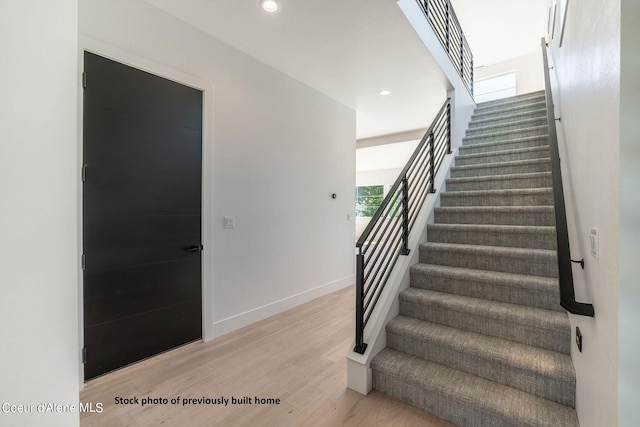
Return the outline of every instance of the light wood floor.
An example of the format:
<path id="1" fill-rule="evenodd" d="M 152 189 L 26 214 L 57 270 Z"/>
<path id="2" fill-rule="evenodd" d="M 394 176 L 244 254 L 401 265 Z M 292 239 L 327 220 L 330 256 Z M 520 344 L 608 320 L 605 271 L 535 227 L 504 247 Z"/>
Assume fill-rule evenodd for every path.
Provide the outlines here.
<path id="1" fill-rule="evenodd" d="M 353 319 L 354 293 L 352 287 L 323 297 L 245 328 L 206 343 L 193 343 L 88 382 L 80 396 L 81 403 L 103 404 L 103 413 L 82 413 L 81 426 L 241 426 L 419 426 L 450 427 L 454 426 L 376 391 L 365 396 L 346 388 L 346 354 L 353 339 Z M 205 404 L 182 406 L 182 398 L 252 398 L 252 404 L 209 405 Z M 115 405 L 116 397 L 127 398 L 137 397 L 140 403 L 144 397 L 167 398 L 168 404 L 134 405 Z M 253 402 L 255 397 L 280 399 L 280 404 L 260 405 Z M 181 403 L 170 404 L 177 397 Z"/>

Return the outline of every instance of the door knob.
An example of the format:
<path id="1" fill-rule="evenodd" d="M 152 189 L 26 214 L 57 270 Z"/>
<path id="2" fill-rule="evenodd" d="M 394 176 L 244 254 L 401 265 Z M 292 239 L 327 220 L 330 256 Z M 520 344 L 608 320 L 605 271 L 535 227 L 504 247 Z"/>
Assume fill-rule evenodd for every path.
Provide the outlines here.
<path id="1" fill-rule="evenodd" d="M 184 249 L 187 251 L 190 252 L 199 252 L 203 250 L 203 245 L 201 244 L 199 245 L 192 245 Z"/>

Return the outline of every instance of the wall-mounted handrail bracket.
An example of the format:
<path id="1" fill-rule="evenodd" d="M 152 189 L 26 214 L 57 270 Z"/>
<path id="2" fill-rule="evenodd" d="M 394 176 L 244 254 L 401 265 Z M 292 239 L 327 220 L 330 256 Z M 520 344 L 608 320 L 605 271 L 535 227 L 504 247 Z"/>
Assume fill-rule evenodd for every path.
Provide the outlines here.
<path id="1" fill-rule="evenodd" d="M 582 259 L 578 260 L 571 260 L 572 263 L 576 263 L 580 264 L 581 268 L 584 269 L 585 263 L 585 261 L 583 257 Z"/>

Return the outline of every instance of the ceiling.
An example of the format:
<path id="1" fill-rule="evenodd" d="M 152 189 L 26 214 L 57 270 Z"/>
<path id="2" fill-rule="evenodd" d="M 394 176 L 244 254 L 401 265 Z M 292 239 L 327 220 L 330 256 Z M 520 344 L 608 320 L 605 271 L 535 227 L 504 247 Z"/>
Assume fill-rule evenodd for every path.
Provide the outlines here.
<path id="1" fill-rule="evenodd" d="M 540 39 L 546 32 L 548 8 L 548 0 L 451 0 L 458 19 L 466 35 L 467 40 L 474 55 L 474 66 L 486 66 L 527 54 L 540 52 Z"/>
<path id="2" fill-rule="evenodd" d="M 427 127 L 444 100 L 447 84 L 446 80 L 394 0 L 279 0 L 282 9 L 276 14 L 270 15 L 259 9 L 258 0 L 145 0 L 157 7 L 270 66 L 356 110 L 358 139 L 390 134 Z M 469 43 L 474 53 L 486 65 L 538 49 L 540 37 L 543 31 L 547 0 L 451 0 L 464 30 L 469 32 Z M 392 93 L 384 97 L 378 93 L 385 88 Z M 539 5 L 542 11 L 541 18 L 533 12 Z M 480 20 L 478 15 L 490 18 L 492 25 L 486 25 L 486 18 Z M 509 37 L 499 36 L 509 30 Z M 521 23 L 507 24 L 515 19 Z M 478 7 L 479 2 L 483 4 L 482 11 Z"/>
<path id="3" fill-rule="evenodd" d="M 356 161 L 356 172 L 375 170 L 394 169 L 402 169 L 418 145 L 419 140 L 408 141 L 361 148 L 357 150 Z"/>

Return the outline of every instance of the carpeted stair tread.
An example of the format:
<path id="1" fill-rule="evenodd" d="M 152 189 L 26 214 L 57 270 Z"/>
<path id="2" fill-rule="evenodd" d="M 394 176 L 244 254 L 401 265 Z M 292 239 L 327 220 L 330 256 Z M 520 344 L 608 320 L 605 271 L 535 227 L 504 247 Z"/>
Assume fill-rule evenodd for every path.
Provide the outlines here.
<path id="1" fill-rule="evenodd" d="M 469 127 L 466 132 L 466 137 L 472 137 L 476 135 L 484 135 L 488 133 L 496 133 L 504 131 L 511 131 L 540 126 L 547 126 L 547 120 L 546 115 L 542 117 L 528 117 L 513 121 L 499 122 L 497 120 L 493 122 L 485 124 L 479 124 L 476 126 Z"/>
<path id="2" fill-rule="evenodd" d="M 553 206 L 553 192 L 552 188 L 519 188 L 517 189 L 479 190 L 448 192 L 442 193 L 440 197 L 442 207 L 457 206 Z"/>
<path id="3" fill-rule="evenodd" d="M 525 94 L 519 95 L 511 97 L 482 102 L 476 105 L 476 111 L 480 111 L 488 109 L 505 107 L 523 104 L 523 105 L 527 105 L 534 104 L 541 101 L 541 100 L 545 100 L 545 95 L 543 91 L 538 91 Z"/>
<path id="4" fill-rule="evenodd" d="M 428 241 L 436 243 L 452 243 L 491 246 L 499 246 L 538 249 L 556 250 L 556 240 L 555 227 L 549 226 L 496 225 L 490 224 L 446 224 L 434 223 L 427 226 Z"/>
<path id="5" fill-rule="evenodd" d="M 485 163 L 496 163 L 502 161 L 531 160 L 529 159 L 549 158 L 549 147 L 547 146 L 528 147 L 517 149 L 502 150 L 489 152 L 458 155 L 455 162 L 457 166 Z"/>
<path id="6" fill-rule="evenodd" d="M 451 169 L 451 175 L 453 178 L 477 176 L 490 175 L 501 175 L 521 173 L 547 172 L 551 170 L 550 158 L 542 158 L 540 159 L 522 160 L 480 164 L 481 165 L 453 166 Z"/>
<path id="7" fill-rule="evenodd" d="M 563 353 L 570 355 L 571 328 L 567 314 L 562 312 L 448 293 L 409 287 L 399 293 L 400 315 L 445 325 L 451 327 L 521 343 Z"/>
<path id="8" fill-rule="evenodd" d="M 385 349 L 374 358 L 371 365 L 374 372 L 374 387 L 379 390 L 458 425 L 472 427 L 504 427 L 508 426 L 531 427 L 578 427 L 577 415 L 573 408 L 550 401 L 519 390 L 410 355 L 390 349 Z"/>
<path id="9" fill-rule="evenodd" d="M 447 183 L 452 182 L 474 182 L 485 181 L 502 180 L 525 179 L 531 179 L 541 177 L 549 177 L 553 174 L 549 171 L 544 172 L 520 173 L 515 174 L 503 175 L 486 175 L 470 177 L 452 178 L 447 179 Z"/>
<path id="10" fill-rule="evenodd" d="M 517 100 L 509 102 L 503 102 L 489 105 L 489 103 L 479 104 L 475 108 L 471 117 L 471 123 L 484 120 L 490 117 L 507 117 L 516 114 L 530 112 L 542 109 L 546 109 L 546 102 L 544 97 L 537 97 L 526 100 Z"/>
<path id="11" fill-rule="evenodd" d="M 446 192 L 467 191 L 478 190 L 501 189 L 532 188 L 550 187 L 552 184 L 552 176 L 551 172 L 533 172 L 531 173 L 526 173 L 499 175 L 485 175 L 469 177 L 455 178 L 450 178 L 446 180 Z"/>
<path id="12" fill-rule="evenodd" d="M 538 108 L 523 110 L 518 110 L 488 117 L 477 117 L 472 116 L 472 120 L 469 124 L 469 129 L 477 127 L 489 126 L 506 122 L 515 122 L 524 119 L 535 117 L 546 117 L 546 108 L 542 105 Z"/>
<path id="13" fill-rule="evenodd" d="M 477 107 L 471 117 L 471 122 L 484 120 L 495 117 L 501 117 L 507 115 L 524 114 L 546 108 L 546 100 L 542 98 L 529 103 L 519 103 L 507 105 L 488 107 Z"/>
<path id="14" fill-rule="evenodd" d="M 544 291 L 558 291 L 557 279 L 544 277 L 501 272 L 492 272 L 484 270 L 453 267 L 448 266 L 419 263 L 411 266 L 411 271 L 422 274 L 428 274 L 434 276 L 441 276 L 457 278 L 475 282 L 496 283 L 505 286 L 518 287 L 531 289 L 532 288 Z"/>
<path id="15" fill-rule="evenodd" d="M 548 139 L 548 135 L 535 135 L 537 136 L 532 136 L 520 138 L 514 138 L 493 142 L 484 142 L 475 144 L 463 145 L 459 147 L 459 155 L 465 155 L 477 153 L 482 153 L 520 148 L 543 146 L 549 147 Z"/>
<path id="16" fill-rule="evenodd" d="M 485 269 L 489 271 L 510 272 L 518 274 L 527 274 L 548 277 L 558 277 L 556 250 L 533 249 L 506 247 L 427 242 L 419 246 L 420 251 L 419 258 L 420 262 L 431 264 L 447 265 L 457 267 L 480 269 Z"/>
<path id="17" fill-rule="evenodd" d="M 519 109 L 538 109 L 545 100 L 544 96 L 536 96 L 527 98 L 504 100 L 497 100 L 478 104 L 474 110 L 474 116 L 471 120 L 477 120 L 479 115 L 489 112 L 499 112 L 504 115 Z"/>
<path id="18" fill-rule="evenodd" d="M 504 140 L 522 137 L 542 135 L 549 132 L 546 124 L 544 125 L 534 126 L 523 128 L 504 130 L 471 135 L 463 137 L 463 145 L 472 144 L 482 142 Z"/>
<path id="19" fill-rule="evenodd" d="M 558 280 L 554 278 L 465 268 L 422 263 L 417 263 L 410 268 L 411 286 L 418 288 L 490 300 L 564 312 L 559 303 L 559 295 Z"/>
<path id="20" fill-rule="evenodd" d="M 434 209 L 435 223 L 462 223 L 514 225 L 535 225 L 546 226 L 551 225 L 555 226 L 555 215 L 553 206 L 471 206 L 467 207 L 438 207 Z"/>
<path id="21" fill-rule="evenodd" d="M 526 345 L 503 339 L 492 337 L 403 316 L 398 316 L 387 325 L 387 344 L 390 348 L 434 362 L 548 399 L 564 405 L 575 406 L 575 373 L 569 355 Z"/>
<path id="22" fill-rule="evenodd" d="M 543 89 L 516 95 L 510 97 L 502 98 L 486 101 L 481 102 L 476 105 L 483 106 L 514 102 L 522 100 L 530 100 L 536 98 L 544 98 L 546 92 Z"/>

